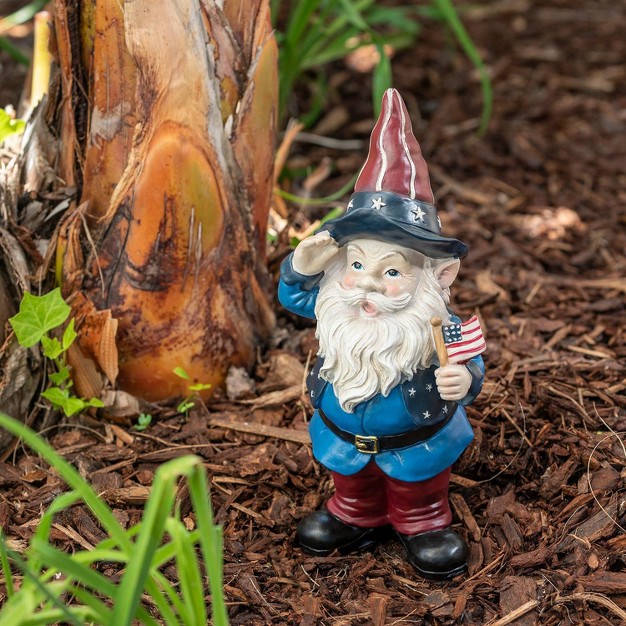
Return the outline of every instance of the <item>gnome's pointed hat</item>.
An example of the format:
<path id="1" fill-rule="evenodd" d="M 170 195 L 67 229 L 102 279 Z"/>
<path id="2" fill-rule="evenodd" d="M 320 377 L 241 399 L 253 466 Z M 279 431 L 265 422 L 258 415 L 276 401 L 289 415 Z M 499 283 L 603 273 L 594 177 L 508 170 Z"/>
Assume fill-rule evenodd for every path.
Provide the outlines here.
<path id="1" fill-rule="evenodd" d="M 430 183 L 427 165 L 422 155 L 420 147 L 414 135 L 406 106 L 397 90 L 389 88 L 384 94 L 380 116 L 372 132 L 368 157 L 358 177 L 346 212 L 342 217 L 326 222 L 320 230 L 327 230 L 340 245 L 356 238 L 372 238 L 395 243 L 418 251 L 432 258 L 464 257 L 468 251 L 467 246 L 459 240 L 443 237 Z"/>

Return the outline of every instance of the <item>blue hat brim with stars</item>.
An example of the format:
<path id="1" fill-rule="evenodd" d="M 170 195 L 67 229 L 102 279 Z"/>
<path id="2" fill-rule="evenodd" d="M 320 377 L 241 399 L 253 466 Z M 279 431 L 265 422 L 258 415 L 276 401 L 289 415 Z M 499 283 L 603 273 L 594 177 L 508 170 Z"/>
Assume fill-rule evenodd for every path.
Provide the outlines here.
<path id="1" fill-rule="evenodd" d="M 375 239 L 398 244 L 417 251 L 428 257 L 437 259 L 457 257 L 461 258 L 467 255 L 469 246 L 456 239 L 443 237 L 436 209 L 433 205 L 424 201 L 414 199 L 391 192 L 376 191 L 374 192 L 357 192 L 353 194 L 345 214 L 338 218 L 325 222 L 317 232 L 327 231 L 340 246 L 354 239 L 361 238 Z"/>

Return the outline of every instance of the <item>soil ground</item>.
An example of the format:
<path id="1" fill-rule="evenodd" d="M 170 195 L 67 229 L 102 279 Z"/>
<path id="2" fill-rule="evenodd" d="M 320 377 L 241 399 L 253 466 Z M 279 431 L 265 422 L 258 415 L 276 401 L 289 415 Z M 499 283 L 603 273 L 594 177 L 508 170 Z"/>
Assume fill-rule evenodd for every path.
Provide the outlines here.
<path id="1" fill-rule="evenodd" d="M 495 106 L 487 134 L 476 135 L 481 109 L 479 84 L 474 70 L 436 24 L 426 24 L 414 49 L 397 54 L 393 60 L 394 82 L 405 98 L 429 166 L 444 231 L 471 246 L 452 294 L 455 311 L 463 318 L 478 313 L 487 332 L 487 379 L 481 396 L 468 412 L 477 438 L 453 469 L 452 497 L 455 527 L 468 539 L 471 549 L 468 575 L 446 583 L 428 582 L 414 573 L 394 539 L 365 554 L 313 558 L 294 546 L 295 525 L 304 515 L 323 506 L 332 489 L 328 474 L 313 460 L 305 431 L 311 410 L 302 390 L 305 365 L 315 351 L 314 327 L 281 311 L 271 347 L 261 354 L 254 376 L 256 390 L 233 401 L 221 396 L 185 419 L 168 409 L 154 410 L 159 419 L 143 433 L 94 421 L 60 423 L 46 433 L 57 450 L 90 478 L 127 526 L 137 521 L 156 467 L 163 461 L 192 451 L 204 458 L 211 474 L 214 512 L 225 533 L 225 589 L 232 624 L 375 624 L 557 625 L 626 623 L 626 453 L 626 339 L 625 334 L 626 210 L 626 4 L 606 1 L 504 0 L 477 4 L 466 16 L 467 27 L 489 68 L 495 92 Z M 341 141 L 331 148 L 298 142 L 288 164 L 293 171 L 312 170 L 305 185 L 297 178 L 290 191 L 321 196 L 342 187 L 364 162 L 371 126 L 369 78 L 341 64 L 329 74 L 330 98 L 324 118 L 312 132 Z M 37 460 L 20 449 L 0 463 L 0 523 L 13 538 L 28 540 L 44 507 L 63 489 L 56 478 L 40 470 Z M 78 536 L 92 546 L 102 535 L 83 508 L 73 508 L 60 519 L 53 538 L 70 551 Z M 329 209 L 289 207 L 291 227 L 303 232 Z M 279 243 L 269 257 L 274 280 L 288 246 Z M 360 149 L 342 140 L 361 140 Z"/>

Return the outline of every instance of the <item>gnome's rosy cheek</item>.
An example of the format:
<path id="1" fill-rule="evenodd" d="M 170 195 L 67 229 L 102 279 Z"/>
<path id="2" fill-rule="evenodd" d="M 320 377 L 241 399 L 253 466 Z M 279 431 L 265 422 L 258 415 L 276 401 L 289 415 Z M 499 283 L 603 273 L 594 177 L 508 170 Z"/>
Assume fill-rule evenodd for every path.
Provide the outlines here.
<path id="1" fill-rule="evenodd" d="M 353 271 L 347 270 L 343 277 L 341 281 L 342 286 L 347 289 L 351 289 L 355 287 L 357 278 Z"/>

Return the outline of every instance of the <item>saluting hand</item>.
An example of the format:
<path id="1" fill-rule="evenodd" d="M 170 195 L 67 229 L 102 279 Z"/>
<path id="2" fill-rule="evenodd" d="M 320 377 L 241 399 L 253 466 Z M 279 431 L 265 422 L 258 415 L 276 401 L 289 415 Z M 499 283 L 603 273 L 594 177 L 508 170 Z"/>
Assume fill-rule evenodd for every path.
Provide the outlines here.
<path id="1" fill-rule="evenodd" d="M 295 249 L 292 260 L 293 269 L 297 272 L 304 275 L 314 275 L 323 271 L 331 262 L 339 250 L 339 246 L 327 231 L 322 232 L 302 240 Z"/>

